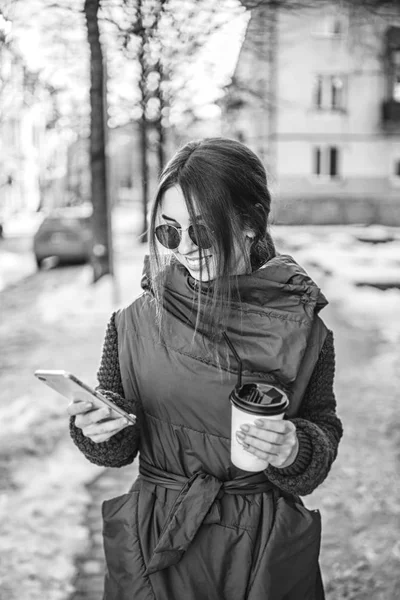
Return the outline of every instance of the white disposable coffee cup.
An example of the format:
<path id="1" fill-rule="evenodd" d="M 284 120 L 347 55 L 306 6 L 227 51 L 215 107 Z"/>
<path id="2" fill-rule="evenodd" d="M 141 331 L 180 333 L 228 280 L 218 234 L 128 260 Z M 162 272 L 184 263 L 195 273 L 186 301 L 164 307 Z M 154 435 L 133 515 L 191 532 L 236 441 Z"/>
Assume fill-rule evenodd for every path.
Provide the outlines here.
<path id="1" fill-rule="evenodd" d="M 280 399 L 270 404 L 263 405 L 259 403 L 251 403 L 244 400 L 238 394 L 237 390 L 233 391 L 230 396 L 231 404 L 231 460 L 233 464 L 242 470 L 256 472 L 262 471 L 268 467 L 270 461 L 259 458 L 245 450 L 243 444 L 239 442 L 236 436 L 237 432 L 241 431 L 240 426 L 244 424 L 253 424 L 256 419 L 271 420 L 278 420 L 283 419 L 286 410 L 288 406 L 288 397 L 274 386 L 267 386 L 264 384 L 260 387 L 265 391 L 266 387 L 280 395 Z"/>

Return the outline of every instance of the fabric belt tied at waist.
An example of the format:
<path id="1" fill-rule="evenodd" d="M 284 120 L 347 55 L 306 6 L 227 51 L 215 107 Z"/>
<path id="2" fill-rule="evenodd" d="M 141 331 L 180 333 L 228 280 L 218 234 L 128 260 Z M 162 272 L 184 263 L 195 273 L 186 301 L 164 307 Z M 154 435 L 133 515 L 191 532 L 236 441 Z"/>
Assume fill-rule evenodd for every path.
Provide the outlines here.
<path id="1" fill-rule="evenodd" d="M 180 492 L 170 512 L 146 569 L 147 575 L 163 569 L 178 563 L 194 538 L 198 530 L 203 523 L 211 524 L 220 522 L 219 514 L 213 517 L 210 513 L 216 499 L 225 494 L 235 494 L 244 495 L 270 491 L 273 487 L 262 472 L 223 482 L 212 475 L 202 472 L 197 472 L 189 478 L 164 471 L 146 463 L 142 460 L 139 467 L 140 479 L 168 489 L 176 490 Z"/>

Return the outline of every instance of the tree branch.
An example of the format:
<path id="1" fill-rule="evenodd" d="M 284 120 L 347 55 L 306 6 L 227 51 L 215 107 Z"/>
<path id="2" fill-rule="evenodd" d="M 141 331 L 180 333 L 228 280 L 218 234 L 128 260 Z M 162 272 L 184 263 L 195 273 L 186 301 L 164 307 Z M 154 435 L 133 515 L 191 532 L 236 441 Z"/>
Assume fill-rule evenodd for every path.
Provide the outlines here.
<path id="1" fill-rule="evenodd" d="M 65 5 L 57 3 L 53 3 L 45 6 L 46 9 L 59 9 L 64 10 L 73 14 L 84 14 L 84 9 L 77 9 L 68 5 Z"/>

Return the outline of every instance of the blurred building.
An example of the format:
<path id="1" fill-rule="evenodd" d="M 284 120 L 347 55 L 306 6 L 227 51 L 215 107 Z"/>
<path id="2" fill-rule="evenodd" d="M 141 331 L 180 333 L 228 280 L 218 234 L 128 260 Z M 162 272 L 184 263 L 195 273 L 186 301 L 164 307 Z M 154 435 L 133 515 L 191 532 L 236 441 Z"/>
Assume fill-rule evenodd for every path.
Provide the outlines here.
<path id="1" fill-rule="evenodd" d="M 46 122 L 44 108 L 44 97 L 45 91 L 41 88 L 37 76 L 26 68 L 22 59 L 6 42 L 0 31 L 0 208 L 1 218 L 5 220 L 13 213 L 22 210 L 36 210 L 40 203 L 40 167 L 39 154 L 40 148 L 44 141 Z"/>
<path id="2" fill-rule="evenodd" d="M 400 225 L 400 6 L 397 19 L 390 12 L 374 15 L 347 3 L 323 3 L 316 9 L 282 10 L 260 3 L 253 9 L 232 81 L 221 104 L 222 108 L 225 134 L 245 142 L 261 156 L 267 167 L 275 196 L 275 220 L 283 222 L 308 222 L 329 223 L 352 222 L 378 222 Z"/>
<path id="3" fill-rule="evenodd" d="M 26 60 L 19 50 L 16 43 L 10 41 L 11 25 L 0 14 L 0 224 L 6 223 L 12 215 L 22 212 L 33 212 L 44 206 L 53 206 L 65 204 L 65 196 L 67 165 L 67 149 L 70 142 L 72 133 L 58 124 L 60 116 L 58 111 L 56 90 L 42 78 L 41 73 L 28 68 Z"/>

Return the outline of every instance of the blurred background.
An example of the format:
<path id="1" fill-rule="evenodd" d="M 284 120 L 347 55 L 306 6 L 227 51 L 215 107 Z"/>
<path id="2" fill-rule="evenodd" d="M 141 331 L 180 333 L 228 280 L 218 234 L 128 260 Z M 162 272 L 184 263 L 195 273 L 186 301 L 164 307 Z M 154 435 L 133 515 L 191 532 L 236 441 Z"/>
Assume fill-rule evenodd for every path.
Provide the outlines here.
<path id="1" fill-rule="evenodd" d="M 266 167 L 273 199 L 271 232 L 279 251 L 291 254 L 314 278 L 331 302 L 322 315 L 335 334 L 337 359 L 336 394 L 345 432 L 337 460 L 327 481 L 305 502 L 321 509 L 324 526 L 321 561 L 328 599 L 396 600 L 400 583 L 400 415 L 398 405 L 400 363 L 400 2 L 396 0 L 65 0 L 0 0 L 0 600 L 88 600 L 101 597 L 103 563 L 99 506 L 104 499 L 126 491 L 136 475 L 136 465 L 116 470 L 101 469 L 85 461 L 69 439 L 65 400 L 32 377 L 37 368 L 67 369 L 94 386 L 105 329 L 111 313 L 140 294 L 140 279 L 147 242 L 148 212 L 161 170 L 178 146 L 192 139 L 222 135 L 243 141 L 259 155 Z"/>

